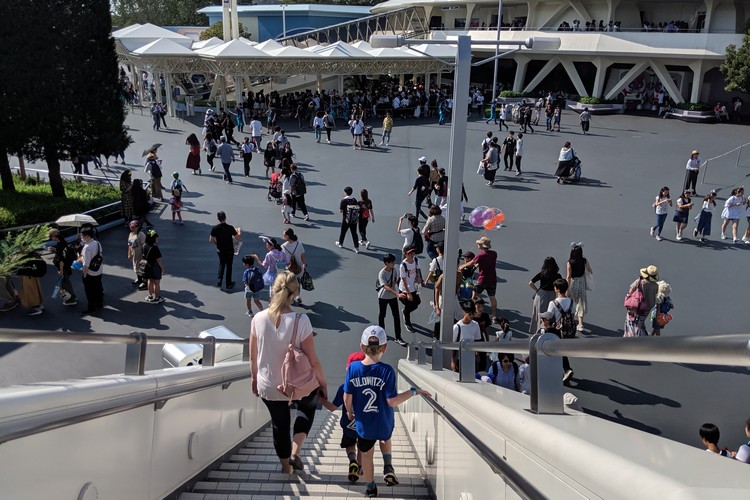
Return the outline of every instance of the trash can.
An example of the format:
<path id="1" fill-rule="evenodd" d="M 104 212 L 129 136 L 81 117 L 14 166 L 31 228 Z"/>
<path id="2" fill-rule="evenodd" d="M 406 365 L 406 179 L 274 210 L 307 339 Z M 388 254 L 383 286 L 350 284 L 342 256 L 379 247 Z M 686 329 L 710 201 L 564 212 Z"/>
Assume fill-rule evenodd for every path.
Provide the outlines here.
<path id="1" fill-rule="evenodd" d="M 203 356 L 203 346 L 199 344 L 171 343 L 166 343 L 162 350 L 163 365 L 165 368 L 201 365 Z M 217 338 L 215 357 L 215 362 L 242 361 L 243 344 L 233 344 L 221 343 L 220 339 L 242 339 L 224 326 L 218 326 L 204 331 L 199 334 L 199 338 L 205 338 L 211 336 Z"/>

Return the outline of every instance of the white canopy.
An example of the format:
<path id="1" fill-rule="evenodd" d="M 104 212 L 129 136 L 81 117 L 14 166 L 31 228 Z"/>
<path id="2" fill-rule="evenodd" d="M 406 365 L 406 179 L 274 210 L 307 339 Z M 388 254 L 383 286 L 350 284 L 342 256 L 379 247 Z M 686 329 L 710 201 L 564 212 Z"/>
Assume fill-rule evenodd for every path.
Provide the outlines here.
<path id="1" fill-rule="evenodd" d="M 326 46 L 318 45 L 304 49 L 305 51 L 312 52 L 325 57 L 339 57 L 346 58 L 359 57 L 364 58 L 371 57 L 371 54 L 365 51 L 348 44 L 339 41 Z"/>
<path id="2" fill-rule="evenodd" d="M 172 41 L 177 44 L 189 49 L 193 42 L 191 38 L 152 24 L 144 24 L 133 28 L 132 26 L 113 33 L 114 38 L 120 41 L 127 50 L 132 51 L 136 49 L 159 39 L 167 39 Z"/>
<path id="3" fill-rule="evenodd" d="M 260 58 L 271 57 L 268 53 L 262 51 L 246 43 L 239 40 L 232 40 L 232 41 L 194 51 L 198 54 L 215 58 L 220 58 L 224 59 L 231 58 Z"/>
<path id="4" fill-rule="evenodd" d="M 222 40 L 217 37 L 212 37 L 206 40 L 194 42 L 192 45 L 192 50 L 202 49 L 219 45 L 224 44 L 223 40 Z"/>
<path id="5" fill-rule="evenodd" d="M 134 50 L 133 51 L 134 54 L 156 56 L 178 56 L 182 55 L 189 56 L 195 56 L 194 52 L 185 46 L 181 45 L 170 39 L 160 38 Z"/>

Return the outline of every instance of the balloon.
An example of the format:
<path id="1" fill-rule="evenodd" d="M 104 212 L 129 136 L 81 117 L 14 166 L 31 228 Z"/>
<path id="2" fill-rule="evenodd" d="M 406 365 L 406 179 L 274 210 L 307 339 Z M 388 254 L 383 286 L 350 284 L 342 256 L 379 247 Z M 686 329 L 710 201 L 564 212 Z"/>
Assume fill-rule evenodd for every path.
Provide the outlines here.
<path id="1" fill-rule="evenodd" d="M 492 230 L 496 229 L 496 224 L 494 220 L 495 219 L 490 219 L 483 224 L 484 229 L 487 230 Z"/>
<path id="2" fill-rule="evenodd" d="M 502 224 L 505 220 L 505 214 L 501 212 L 503 211 L 498 210 L 498 212 L 495 218 L 499 224 Z"/>
<path id="3" fill-rule="evenodd" d="M 83 267 L 83 263 L 77 260 L 72 263 L 71 267 L 76 270 L 81 270 Z"/>
<path id="4" fill-rule="evenodd" d="M 473 226 L 478 228 L 483 226 L 484 221 L 483 216 L 484 212 L 489 208 L 485 206 L 479 206 L 472 210 L 470 217 L 470 222 Z"/>
<path id="5" fill-rule="evenodd" d="M 494 217 L 496 213 L 494 208 L 487 208 L 482 214 L 482 219 L 485 223 L 486 222 L 490 220 Z"/>

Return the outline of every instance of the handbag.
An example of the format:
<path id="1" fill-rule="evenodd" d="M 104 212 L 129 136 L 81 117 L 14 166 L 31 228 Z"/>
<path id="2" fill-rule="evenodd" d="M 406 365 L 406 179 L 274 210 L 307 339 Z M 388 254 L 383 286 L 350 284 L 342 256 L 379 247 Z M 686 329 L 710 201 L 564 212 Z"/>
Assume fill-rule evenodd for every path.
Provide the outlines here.
<path id="1" fill-rule="evenodd" d="M 306 291 L 310 291 L 314 290 L 313 280 L 309 273 L 305 270 L 299 280 L 301 288 Z"/>
<path id="2" fill-rule="evenodd" d="M 642 281 L 640 278 L 636 289 L 626 295 L 624 302 L 624 307 L 630 311 L 636 312 L 642 314 L 649 311 L 644 311 L 643 308 L 645 298 L 642 289 Z"/>
<path id="3" fill-rule="evenodd" d="M 589 291 L 594 291 L 595 289 L 594 280 L 592 272 L 586 271 L 585 274 L 585 278 L 586 290 Z"/>

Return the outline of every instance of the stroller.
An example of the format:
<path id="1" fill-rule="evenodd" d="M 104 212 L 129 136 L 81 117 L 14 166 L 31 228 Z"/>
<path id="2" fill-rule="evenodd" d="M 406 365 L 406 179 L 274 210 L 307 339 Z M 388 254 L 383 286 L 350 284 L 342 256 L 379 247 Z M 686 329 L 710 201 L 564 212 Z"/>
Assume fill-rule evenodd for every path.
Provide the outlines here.
<path id="1" fill-rule="evenodd" d="M 581 176 L 581 163 L 580 159 L 575 155 L 573 159 L 573 164 L 571 168 L 568 177 L 564 178 L 563 183 L 576 183 L 580 180 Z"/>
<path id="2" fill-rule="evenodd" d="M 275 199 L 277 204 L 281 204 L 282 188 L 280 178 L 281 174 L 275 172 L 271 174 L 267 198 L 269 202 Z"/>
<path id="3" fill-rule="evenodd" d="M 371 126 L 366 126 L 363 131 L 363 145 L 369 147 L 373 147 L 374 145 L 373 131 L 373 127 Z"/>

